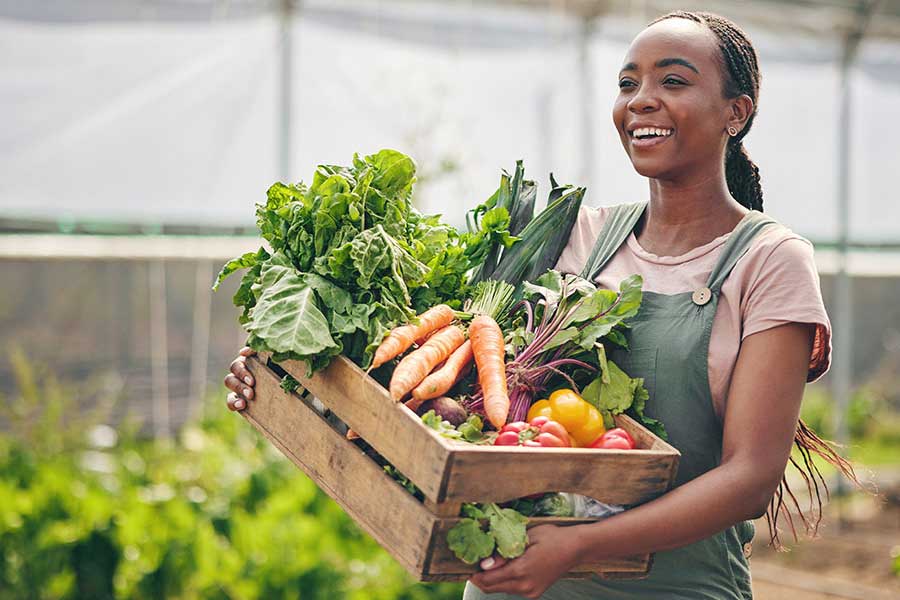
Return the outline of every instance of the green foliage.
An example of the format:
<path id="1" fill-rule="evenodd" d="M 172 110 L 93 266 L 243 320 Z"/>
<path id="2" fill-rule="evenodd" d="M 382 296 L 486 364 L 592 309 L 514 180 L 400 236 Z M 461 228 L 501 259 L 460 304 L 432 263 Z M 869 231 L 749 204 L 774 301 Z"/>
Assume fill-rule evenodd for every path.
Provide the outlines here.
<path id="1" fill-rule="evenodd" d="M 272 254 L 263 248 L 227 262 L 220 273 L 215 286 L 239 269 L 247 269 L 233 302 L 244 309 L 240 320 L 250 334 L 248 344 L 255 349 L 273 351 L 276 359 L 306 360 L 313 371 L 324 367 L 336 354 L 343 354 L 361 366 L 368 366 L 375 348 L 388 330 L 441 301 L 458 308 L 466 290 L 466 275 L 475 263 L 469 255 L 468 240 L 436 217 L 421 216 L 409 202 L 417 168 L 411 158 L 397 151 L 387 149 L 366 157 L 355 155 L 349 166 L 319 165 L 309 186 L 275 183 L 268 189 L 266 203 L 257 205 L 257 225 Z M 504 227 L 502 214 L 488 221 L 492 228 Z M 504 231 L 479 231 L 478 235 L 491 240 Z"/>
<path id="2" fill-rule="evenodd" d="M 0 398 L 22 417 L 0 441 L 0 597 L 38 599 L 281 599 L 312 598 L 389 599 L 460 598 L 460 584 L 418 585 L 374 541 L 358 529 L 341 509 L 239 417 L 225 410 L 219 394 L 206 410 L 207 416 L 168 442 L 142 439 L 127 428 L 92 427 L 83 416 L 74 429 L 62 423 L 77 414 L 60 386 L 50 378 L 41 378 L 17 356 L 19 398 Z"/>
<path id="3" fill-rule="evenodd" d="M 498 554 L 506 558 L 514 558 L 523 554 L 528 540 L 526 530 L 528 518 L 512 508 L 502 508 L 496 504 L 463 504 L 464 518 L 448 532 L 447 538 L 448 546 L 461 561 L 472 564 L 491 555 L 496 547 Z"/>

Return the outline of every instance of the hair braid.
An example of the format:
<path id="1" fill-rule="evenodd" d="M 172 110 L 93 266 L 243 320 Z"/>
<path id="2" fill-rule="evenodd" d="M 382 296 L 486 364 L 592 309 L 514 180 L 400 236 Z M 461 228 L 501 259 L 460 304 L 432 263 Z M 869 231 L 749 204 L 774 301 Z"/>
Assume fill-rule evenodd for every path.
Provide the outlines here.
<path id="1" fill-rule="evenodd" d="M 731 21 L 721 16 L 704 12 L 674 11 L 655 20 L 650 24 L 671 18 L 684 18 L 706 26 L 718 38 L 723 68 L 724 96 L 732 99 L 746 93 L 753 101 L 754 108 L 743 130 L 728 140 L 725 161 L 726 180 L 730 193 L 743 205 L 750 209 L 761 210 L 763 199 L 758 167 L 752 162 L 742 142 L 756 117 L 761 76 L 755 49 L 746 34 Z M 784 476 L 770 503 L 766 516 L 770 528 L 771 543 L 777 548 L 781 548 L 777 525 L 779 515 L 785 515 L 796 540 L 796 532 L 791 512 L 792 505 L 808 532 L 815 534 L 822 517 L 822 490 L 828 496 L 828 487 L 812 457 L 814 453 L 862 489 L 851 464 L 837 453 L 830 444 L 818 436 L 800 419 L 793 440 L 802 461 L 792 456 L 789 461 L 800 473 L 806 485 L 810 498 L 809 512 L 805 515 Z"/>
<path id="2" fill-rule="evenodd" d="M 753 111 L 744 128 L 728 141 L 725 159 L 725 174 L 729 191 L 735 199 L 747 208 L 763 211 L 763 196 L 758 167 L 750 158 L 742 141 L 749 131 L 756 116 L 761 78 L 756 51 L 747 35 L 730 20 L 714 14 L 702 12 L 675 11 L 656 19 L 653 23 L 672 18 L 681 18 L 690 20 L 707 27 L 718 38 L 724 77 L 723 92 L 726 98 L 734 98 L 745 94 L 753 100 Z"/>

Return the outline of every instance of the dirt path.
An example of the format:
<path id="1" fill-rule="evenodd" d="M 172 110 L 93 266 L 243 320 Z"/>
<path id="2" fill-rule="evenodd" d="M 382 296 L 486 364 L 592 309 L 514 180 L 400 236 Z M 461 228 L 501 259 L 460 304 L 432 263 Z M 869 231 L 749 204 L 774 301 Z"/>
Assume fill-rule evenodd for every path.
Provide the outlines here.
<path id="1" fill-rule="evenodd" d="M 900 505 L 891 501 L 891 495 L 887 493 L 888 498 L 879 502 L 865 496 L 855 497 L 843 506 L 845 521 L 843 527 L 839 526 L 834 505 L 828 508 L 818 538 L 792 543 L 788 552 L 777 552 L 766 546 L 766 526 L 764 521 L 757 523 L 757 534 L 751 560 L 755 597 L 759 600 L 832 600 L 839 598 L 867 600 L 900 599 L 900 575 L 893 573 L 893 558 L 900 550 Z"/>

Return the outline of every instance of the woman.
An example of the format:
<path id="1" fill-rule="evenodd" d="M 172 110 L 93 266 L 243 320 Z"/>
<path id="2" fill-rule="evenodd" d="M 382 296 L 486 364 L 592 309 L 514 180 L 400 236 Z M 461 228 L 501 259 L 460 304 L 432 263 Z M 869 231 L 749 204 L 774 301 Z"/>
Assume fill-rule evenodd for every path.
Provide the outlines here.
<path id="1" fill-rule="evenodd" d="M 612 119 L 635 170 L 650 180 L 650 202 L 604 209 L 584 209 L 556 268 L 584 275 L 610 288 L 632 272 L 644 276 L 645 302 L 629 333 L 631 350 L 613 357 L 632 376 L 643 377 L 652 397 L 647 412 L 665 423 L 671 443 L 683 453 L 674 490 L 657 499 L 597 523 L 570 527 L 542 526 L 531 529 L 526 554 L 516 559 L 488 558 L 467 586 L 464 599 L 518 597 L 559 599 L 676 598 L 743 599 L 752 597 L 747 557 L 754 527 L 748 521 L 768 513 L 772 535 L 784 490 L 781 486 L 792 445 L 820 453 L 844 471 L 848 467 L 798 421 L 804 384 L 821 376 L 829 365 L 830 325 L 821 298 L 811 244 L 763 215 L 759 174 L 742 145 L 756 114 L 760 77 L 755 50 L 743 32 L 731 22 L 714 14 L 676 12 L 658 19 L 636 37 L 626 54 Z M 656 552 L 649 578 L 635 581 L 561 580 L 561 576 L 581 561 Z M 239 358 L 227 379 L 230 409 L 240 410 L 252 396 L 252 379 Z"/>

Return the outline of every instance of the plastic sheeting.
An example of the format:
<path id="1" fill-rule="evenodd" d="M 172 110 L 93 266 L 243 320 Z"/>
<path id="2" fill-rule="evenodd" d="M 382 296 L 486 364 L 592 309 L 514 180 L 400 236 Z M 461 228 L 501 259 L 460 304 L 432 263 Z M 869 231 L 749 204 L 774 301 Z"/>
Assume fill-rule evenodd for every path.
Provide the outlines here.
<path id="1" fill-rule="evenodd" d="M 73 221 L 240 226 L 253 224 L 253 203 L 261 200 L 268 185 L 279 177 L 281 133 L 281 27 L 276 14 L 226 20 L 57 22 L 0 18 L 0 200 L 5 217 Z M 610 119 L 617 72 L 635 23 L 601 22 L 588 44 L 588 71 L 579 66 L 579 24 L 561 16 L 527 11 L 381 1 L 351 21 L 322 2 L 310 2 L 292 19 L 291 179 L 309 179 L 317 162 L 346 163 L 353 154 L 391 146 L 414 155 L 420 167 L 419 204 L 427 212 L 442 212 L 454 223 L 462 223 L 462 213 L 494 191 L 501 168 L 512 169 L 517 158 L 525 160 L 526 173 L 546 187 L 551 169 L 559 180 L 588 186 L 587 203 L 609 204 L 646 198 L 648 184 L 631 169 Z M 746 144 L 762 173 L 767 210 L 797 231 L 822 242 L 837 235 L 837 178 L 838 48 L 833 40 L 788 40 L 750 29 L 761 55 L 763 82 L 760 114 Z M 894 172 L 900 163 L 900 122 L 890 116 L 900 104 L 900 44 L 866 44 L 853 77 L 851 240 L 859 242 L 896 242 L 900 237 L 900 205 L 893 200 Z M 590 101 L 588 113 L 582 112 L 582 97 Z"/>

